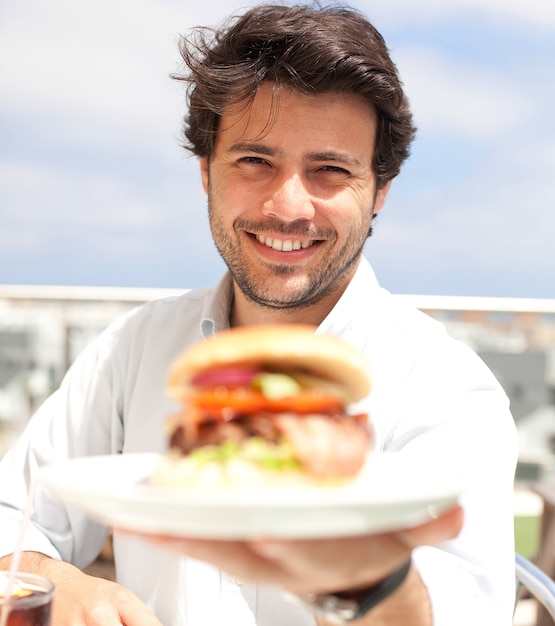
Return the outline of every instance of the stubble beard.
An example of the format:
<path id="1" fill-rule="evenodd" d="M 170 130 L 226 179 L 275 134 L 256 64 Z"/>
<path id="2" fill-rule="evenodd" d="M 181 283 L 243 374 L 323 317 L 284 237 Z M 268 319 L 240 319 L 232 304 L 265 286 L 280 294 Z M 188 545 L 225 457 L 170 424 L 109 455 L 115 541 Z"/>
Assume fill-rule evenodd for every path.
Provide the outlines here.
<path id="1" fill-rule="evenodd" d="M 361 257 L 365 241 L 369 233 L 369 227 L 361 227 L 352 232 L 343 246 L 334 254 L 328 255 L 320 266 L 299 278 L 295 286 L 294 275 L 299 271 L 298 267 L 284 264 L 273 264 L 261 261 L 260 265 L 273 277 L 286 279 L 290 277 L 285 294 L 277 294 L 268 288 L 264 279 L 258 277 L 250 270 L 248 262 L 242 256 L 239 240 L 234 238 L 216 214 L 209 198 L 208 209 L 210 225 L 213 239 L 220 255 L 226 264 L 237 286 L 247 299 L 262 307 L 275 310 L 296 309 L 317 304 L 338 290 L 343 291 L 346 285 L 348 274 Z M 286 224 L 278 220 L 267 220 L 254 223 L 239 219 L 234 222 L 234 232 L 256 232 L 266 229 L 284 236 L 299 236 L 330 241 L 335 237 L 335 231 L 321 231 L 317 234 L 311 231 L 301 222 Z"/>

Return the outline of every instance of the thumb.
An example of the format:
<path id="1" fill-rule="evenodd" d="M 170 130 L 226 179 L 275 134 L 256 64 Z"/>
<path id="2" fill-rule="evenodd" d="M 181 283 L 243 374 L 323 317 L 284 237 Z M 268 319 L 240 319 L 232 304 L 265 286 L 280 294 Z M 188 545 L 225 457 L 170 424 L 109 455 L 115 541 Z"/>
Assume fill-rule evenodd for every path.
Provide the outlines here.
<path id="1" fill-rule="evenodd" d="M 450 509 L 431 520 L 419 526 L 398 531 L 395 535 L 400 542 L 407 546 L 411 550 L 421 545 L 436 545 L 445 541 L 452 539 L 458 535 L 462 528 L 464 520 L 464 511 L 460 505 L 456 505 Z"/>

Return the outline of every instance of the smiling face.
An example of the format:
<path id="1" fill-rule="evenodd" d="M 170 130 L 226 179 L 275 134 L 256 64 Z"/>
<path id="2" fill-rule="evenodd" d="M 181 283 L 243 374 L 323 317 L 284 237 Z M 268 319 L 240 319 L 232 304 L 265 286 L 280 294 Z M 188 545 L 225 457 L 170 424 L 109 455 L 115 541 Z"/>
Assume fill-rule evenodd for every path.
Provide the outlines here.
<path id="1" fill-rule="evenodd" d="M 318 323 L 329 312 L 344 290 L 354 272 L 370 229 L 372 216 L 383 207 L 388 185 L 376 191 L 376 177 L 371 167 L 376 129 L 376 115 L 365 101 L 353 94 L 333 93 L 308 96 L 282 89 L 274 112 L 272 84 L 263 84 L 247 112 L 223 114 L 213 155 L 209 160 L 201 159 L 202 178 L 209 200 L 209 217 L 214 240 L 234 279 L 235 295 L 233 317 L 235 323 L 254 323 L 262 315 L 292 312 L 303 313 L 303 320 Z"/>

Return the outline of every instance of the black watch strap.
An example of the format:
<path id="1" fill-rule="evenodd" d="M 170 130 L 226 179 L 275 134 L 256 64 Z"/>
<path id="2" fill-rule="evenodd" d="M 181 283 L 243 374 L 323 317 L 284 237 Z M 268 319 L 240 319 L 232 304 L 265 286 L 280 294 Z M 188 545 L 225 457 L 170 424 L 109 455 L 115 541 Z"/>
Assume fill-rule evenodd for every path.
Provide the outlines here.
<path id="1" fill-rule="evenodd" d="M 405 580 L 411 567 L 411 559 L 378 583 L 366 589 L 354 592 L 340 592 L 333 594 L 307 594 L 299 598 L 330 623 L 339 625 L 346 624 L 359 619 L 397 590 Z"/>
<path id="2" fill-rule="evenodd" d="M 369 588 L 351 596 L 358 604 L 356 615 L 353 619 L 358 619 L 367 613 L 397 590 L 405 580 L 411 567 L 411 560 L 409 559 L 406 563 L 378 583 Z M 348 597 L 348 594 L 337 593 L 337 597 Z"/>

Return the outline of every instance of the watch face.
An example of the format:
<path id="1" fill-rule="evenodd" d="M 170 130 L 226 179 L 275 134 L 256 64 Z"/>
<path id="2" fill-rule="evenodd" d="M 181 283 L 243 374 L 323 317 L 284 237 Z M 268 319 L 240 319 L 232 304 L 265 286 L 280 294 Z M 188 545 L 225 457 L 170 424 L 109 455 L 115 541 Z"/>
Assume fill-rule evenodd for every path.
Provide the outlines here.
<path id="1" fill-rule="evenodd" d="M 308 605 L 316 614 L 325 618 L 328 623 L 335 625 L 343 625 L 347 624 L 359 616 L 359 605 L 355 600 L 342 598 L 336 595 L 314 594 L 307 594 L 303 596 L 295 596 L 297 600 L 300 600 L 303 604 Z"/>

